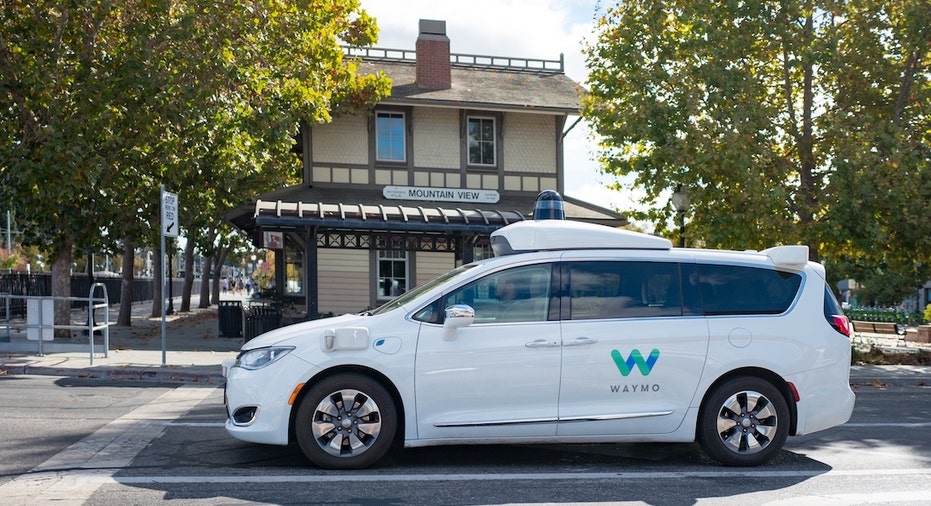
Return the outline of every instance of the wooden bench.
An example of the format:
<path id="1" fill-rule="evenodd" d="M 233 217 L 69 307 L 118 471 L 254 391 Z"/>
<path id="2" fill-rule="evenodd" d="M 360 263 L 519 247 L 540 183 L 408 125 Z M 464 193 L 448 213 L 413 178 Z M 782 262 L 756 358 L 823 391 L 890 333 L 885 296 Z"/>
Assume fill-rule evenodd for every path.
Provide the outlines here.
<path id="1" fill-rule="evenodd" d="M 887 322 L 851 321 L 855 336 L 859 338 L 868 337 L 888 337 L 895 336 L 901 344 L 905 344 L 905 326 L 895 323 Z"/>

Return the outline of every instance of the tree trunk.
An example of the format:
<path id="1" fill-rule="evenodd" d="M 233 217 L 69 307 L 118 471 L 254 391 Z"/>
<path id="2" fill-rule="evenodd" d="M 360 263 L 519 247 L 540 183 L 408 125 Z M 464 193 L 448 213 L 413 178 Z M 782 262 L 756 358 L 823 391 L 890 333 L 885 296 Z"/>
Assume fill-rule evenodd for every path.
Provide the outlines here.
<path id="1" fill-rule="evenodd" d="M 208 308 L 210 305 L 210 301 L 209 297 L 210 293 L 210 274 L 212 271 L 212 266 L 213 256 L 208 257 L 204 257 L 203 267 L 201 280 L 202 278 L 200 293 L 199 308 Z"/>
<path id="2" fill-rule="evenodd" d="M 217 249 L 214 267 L 213 288 L 213 292 L 211 300 L 211 304 L 218 304 L 220 291 L 220 278 L 222 273 L 222 269 L 229 252 L 229 248 L 225 247 L 221 247 Z"/>
<path id="3" fill-rule="evenodd" d="M 164 279 L 163 280 L 164 267 L 162 261 L 162 253 L 160 249 L 154 251 L 153 266 L 153 272 L 154 276 L 153 285 L 153 296 L 151 317 L 156 318 L 161 316 L 162 312 Z"/>
<path id="4" fill-rule="evenodd" d="M 191 308 L 191 295 L 194 277 L 193 269 L 194 265 L 194 253 L 195 249 L 194 242 L 189 236 L 185 246 L 184 254 L 185 262 L 185 272 L 182 290 L 182 298 L 180 308 L 180 312 L 190 312 Z"/>
<path id="5" fill-rule="evenodd" d="M 52 281 L 51 292 L 53 297 L 71 297 L 71 275 L 72 253 L 72 245 L 70 242 L 61 249 L 52 266 Z M 71 324 L 71 302 L 62 300 L 54 302 L 54 324 L 67 326 Z M 71 338 L 71 331 L 68 329 L 54 329 L 54 337 L 59 338 Z"/>
<path id="6" fill-rule="evenodd" d="M 134 263 L 135 256 L 133 243 L 131 238 L 128 236 L 123 238 L 123 255 L 121 275 L 121 294 L 119 303 L 120 305 L 117 321 L 117 326 L 131 326 L 131 320 L 133 297 Z"/>

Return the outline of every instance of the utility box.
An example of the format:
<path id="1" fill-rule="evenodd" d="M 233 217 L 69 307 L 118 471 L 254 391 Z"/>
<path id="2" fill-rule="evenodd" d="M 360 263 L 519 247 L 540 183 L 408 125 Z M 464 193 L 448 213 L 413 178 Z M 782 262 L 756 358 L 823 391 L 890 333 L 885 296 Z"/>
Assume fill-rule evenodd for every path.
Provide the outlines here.
<path id="1" fill-rule="evenodd" d="M 27 339 L 38 341 L 41 335 L 41 340 L 46 341 L 50 341 L 54 339 L 54 300 L 50 298 L 46 299 L 30 298 L 27 301 Z"/>

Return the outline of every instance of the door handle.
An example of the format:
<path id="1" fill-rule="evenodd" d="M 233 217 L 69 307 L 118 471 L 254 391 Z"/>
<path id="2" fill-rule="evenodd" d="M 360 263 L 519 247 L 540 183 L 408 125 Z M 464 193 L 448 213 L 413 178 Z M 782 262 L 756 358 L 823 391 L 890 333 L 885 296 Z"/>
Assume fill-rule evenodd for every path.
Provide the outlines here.
<path id="1" fill-rule="evenodd" d="M 550 341 L 543 339 L 538 339 L 531 342 L 526 343 L 524 347 L 531 348 L 540 348 L 557 347 L 560 345 L 555 341 Z"/>
<path id="2" fill-rule="evenodd" d="M 588 337 L 581 337 L 568 341 L 563 346 L 574 346 L 591 345 L 597 343 L 597 339 L 592 338 Z"/>

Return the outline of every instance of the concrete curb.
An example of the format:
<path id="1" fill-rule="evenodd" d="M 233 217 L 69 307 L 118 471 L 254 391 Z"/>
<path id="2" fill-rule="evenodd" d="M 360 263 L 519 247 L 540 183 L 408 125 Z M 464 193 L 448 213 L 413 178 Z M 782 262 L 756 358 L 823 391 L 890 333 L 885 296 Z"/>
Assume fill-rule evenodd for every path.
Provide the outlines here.
<path id="1" fill-rule="evenodd" d="M 135 365 L 111 365 L 84 367 L 59 367 L 52 365 L 36 365 L 30 360 L 8 360 L 4 363 L 0 363 L 0 376 L 31 375 L 56 376 L 123 381 L 158 382 L 174 382 L 213 385 L 221 385 L 225 383 L 221 365 L 178 366 L 174 365 L 161 366 Z M 867 383 L 878 382 L 885 384 L 910 384 L 931 386 L 931 366 L 856 365 L 851 366 L 850 383 L 860 385 Z"/>
<path id="2" fill-rule="evenodd" d="M 924 386 L 931 386 L 931 366 L 909 365 L 851 365 L 850 380 L 851 384 L 861 384 L 875 382 L 892 385 L 902 385 L 906 384 Z"/>
<path id="3" fill-rule="evenodd" d="M 213 385 L 221 385 L 225 383 L 221 366 L 148 366 L 144 367 L 122 366 L 100 366 L 80 368 L 25 364 L 8 363 L 0 365 L 0 376 L 9 376 L 28 375 L 70 377 L 86 379 L 97 379 L 117 381 L 160 382 L 170 382 Z"/>

